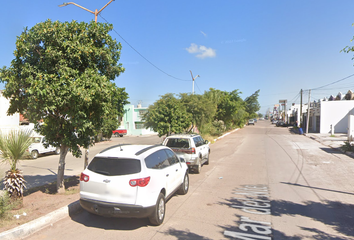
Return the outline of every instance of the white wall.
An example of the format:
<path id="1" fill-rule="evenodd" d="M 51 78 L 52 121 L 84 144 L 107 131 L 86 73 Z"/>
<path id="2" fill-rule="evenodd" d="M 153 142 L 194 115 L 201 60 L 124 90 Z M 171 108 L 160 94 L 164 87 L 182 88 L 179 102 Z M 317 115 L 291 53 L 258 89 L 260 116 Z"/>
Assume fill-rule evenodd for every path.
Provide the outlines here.
<path id="1" fill-rule="evenodd" d="M 8 116 L 7 113 L 10 104 L 9 100 L 5 98 L 2 94 L 2 91 L 0 91 L 0 130 L 5 131 L 7 131 L 11 129 L 17 129 L 19 126 L 19 120 L 20 118 L 18 113 Z"/>
<path id="2" fill-rule="evenodd" d="M 334 128 L 334 133 L 347 133 L 348 129 L 348 119 L 349 119 L 348 115 L 350 112 L 354 107 L 354 100 L 343 100 L 339 101 L 322 101 L 321 104 L 321 114 L 320 133 L 330 133 L 330 125 L 333 124 Z"/>

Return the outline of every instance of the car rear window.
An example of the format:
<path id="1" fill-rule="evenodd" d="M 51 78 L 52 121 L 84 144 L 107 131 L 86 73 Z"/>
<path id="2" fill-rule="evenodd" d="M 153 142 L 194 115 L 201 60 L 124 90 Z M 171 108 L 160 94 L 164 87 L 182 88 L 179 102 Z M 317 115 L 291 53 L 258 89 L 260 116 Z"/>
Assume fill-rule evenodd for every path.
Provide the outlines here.
<path id="1" fill-rule="evenodd" d="M 96 173 L 109 176 L 113 176 L 126 175 L 130 174 L 139 173 L 141 170 L 141 165 L 140 160 L 134 159 L 109 158 L 95 157 L 91 162 L 88 167 L 88 169 Z"/>
<path id="2" fill-rule="evenodd" d="M 173 148 L 189 148 L 189 139 L 185 138 L 169 138 L 166 144 L 166 146 Z"/>

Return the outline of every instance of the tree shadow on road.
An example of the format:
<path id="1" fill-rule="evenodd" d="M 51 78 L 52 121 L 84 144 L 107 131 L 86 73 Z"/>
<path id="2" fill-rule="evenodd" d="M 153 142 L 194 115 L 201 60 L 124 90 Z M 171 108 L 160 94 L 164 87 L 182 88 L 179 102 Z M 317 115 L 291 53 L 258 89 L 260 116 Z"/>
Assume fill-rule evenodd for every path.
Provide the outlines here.
<path id="1" fill-rule="evenodd" d="M 301 204 L 283 200 L 270 200 L 271 208 L 271 215 L 277 217 L 287 216 L 298 217 L 306 217 L 324 224 L 330 227 L 346 237 L 335 235 L 310 227 L 299 226 L 299 228 L 305 231 L 311 232 L 312 238 L 321 240 L 326 239 L 333 239 L 338 240 L 353 239 L 354 235 L 354 204 L 348 204 L 337 201 L 331 201 L 329 200 L 320 202 L 306 201 Z M 284 233 L 276 229 L 272 229 L 272 239 L 290 239 L 299 240 L 307 237 L 300 234 L 292 236 L 288 236 Z M 234 209 L 233 205 L 242 206 L 242 202 L 243 200 L 231 198 L 232 199 L 224 199 L 224 201 L 218 203 L 221 205 L 226 205 Z M 226 231 L 229 231 L 243 232 L 237 227 L 243 222 L 239 221 L 235 221 L 235 226 L 218 226 Z M 251 197 L 249 200 L 252 201 Z"/>

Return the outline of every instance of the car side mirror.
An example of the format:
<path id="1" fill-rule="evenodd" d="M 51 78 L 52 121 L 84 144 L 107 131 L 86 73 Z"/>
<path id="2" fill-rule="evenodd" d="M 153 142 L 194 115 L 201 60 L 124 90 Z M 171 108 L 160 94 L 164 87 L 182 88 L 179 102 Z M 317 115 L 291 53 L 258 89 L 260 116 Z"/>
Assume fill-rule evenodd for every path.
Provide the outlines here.
<path id="1" fill-rule="evenodd" d="M 185 162 L 185 159 L 183 157 L 179 157 L 180 162 Z"/>
<path id="2" fill-rule="evenodd" d="M 206 140 L 205 139 L 204 144 L 208 144 L 209 142 L 210 141 Z"/>

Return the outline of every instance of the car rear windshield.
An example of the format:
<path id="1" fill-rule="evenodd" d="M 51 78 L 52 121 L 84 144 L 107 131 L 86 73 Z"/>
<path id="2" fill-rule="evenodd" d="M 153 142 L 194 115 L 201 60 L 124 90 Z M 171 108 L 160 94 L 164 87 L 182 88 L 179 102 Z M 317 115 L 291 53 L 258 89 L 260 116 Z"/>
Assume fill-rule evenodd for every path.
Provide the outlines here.
<path id="1" fill-rule="evenodd" d="M 139 173 L 141 170 L 141 165 L 140 160 L 134 159 L 109 158 L 95 157 L 91 162 L 88 167 L 88 169 L 96 173 L 109 176 L 113 176 L 126 175 L 130 174 Z"/>
<path id="2" fill-rule="evenodd" d="M 185 138 L 169 138 L 166 144 L 166 146 L 173 148 L 189 148 L 189 139 Z"/>

